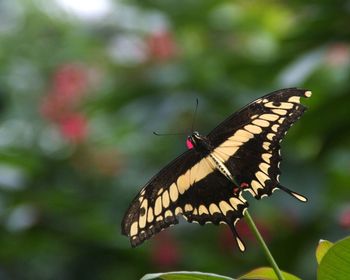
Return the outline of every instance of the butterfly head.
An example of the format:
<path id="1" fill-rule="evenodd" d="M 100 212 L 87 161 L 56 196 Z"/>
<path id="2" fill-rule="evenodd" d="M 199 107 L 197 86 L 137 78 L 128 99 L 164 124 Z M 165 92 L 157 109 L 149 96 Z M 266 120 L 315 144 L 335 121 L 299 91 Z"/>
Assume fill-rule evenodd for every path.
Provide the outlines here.
<path id="1" fill-rule="evenodd" d="M 202 138 L 202 136 L 196 131 L 194 131 L 191 135 L 187 137 L 186 144 L 188 149 L 193 149 L 198 143 Z"/>

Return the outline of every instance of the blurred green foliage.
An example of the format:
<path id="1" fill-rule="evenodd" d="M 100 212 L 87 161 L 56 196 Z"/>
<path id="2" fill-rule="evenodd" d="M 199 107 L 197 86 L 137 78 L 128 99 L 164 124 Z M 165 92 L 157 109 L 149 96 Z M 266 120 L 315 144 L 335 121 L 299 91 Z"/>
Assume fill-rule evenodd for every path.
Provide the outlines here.
<path id="1" fill-rule="evenodd" d="M 231 113 L 255 98 L 279 88 L 293 86 L 311 89 L 314 96 L 306 101 L 309 110 L 291 130 L 283 143 L 282 184 L 309 196 L 309 204 L 301 204 L 280 192 L 259 202 L 250 199 L 251 213 L 262 230 L 280 267 L 304 279 L 314 279 L 316 268 L 314 249 L 320 237 L 330 240 L 341 239 L 350 230 L 350 149 L 350 1 L 181 1 L 73 1 L 15 0 L 0 2 L 0 279 L 137 279 L 146 273 L 173 270 L 197 270 L 235 276 L 267 263 L 263 255 L 242 221 L 238 229 L 248 244 L 247 252 L 240 255 L 225 227 L 201 226 L 183 223 L 162 233 L 137 249 L 131 249 L 128 240 L 120 234 L 121 219 L 131 200 L 146 181 L 170 160 L 186 148 L 182 137 L 154 137 L 152 130 L 168 132 L 184 131 L 190 127 L 196 96 L 200 101 L 196 127 L 205 134 Z"/>

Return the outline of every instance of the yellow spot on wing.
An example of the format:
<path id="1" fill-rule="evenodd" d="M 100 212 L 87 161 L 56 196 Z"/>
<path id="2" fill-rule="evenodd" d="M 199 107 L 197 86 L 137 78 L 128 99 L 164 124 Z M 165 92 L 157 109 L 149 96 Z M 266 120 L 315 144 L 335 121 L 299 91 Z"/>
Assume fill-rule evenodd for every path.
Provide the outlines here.
<path id="1" fill-rule="evenodd" d="M 135 222 L 131 225 L 130 230 L 130 236 L 133 236 L 137 234 L 138 232 L 138 222 Z"/>
<path id="2" fill-rule="evenodd" d="M 276 113 L 274 114 L 282 115 L 286 115 L 287 113 L 287 111 L 282 109 L 273 109 L 272 112 Z"/>
<path id="3" fill-rule="evenodd" d="M 198 209 L 198 211 L 199 215 L 208 214 L 208 210 L 207 209 L 204 205 L 200 205 Z"/>
<path id="4" fill-rule="evenodd" d="M 256 180 L 252 180 L 251 185 L 255 192 L 257 193 L 257 190 L 263 188 L 263 186 L 258 182 Z"/>
<path id="5" fill-rule="evenodd" d="M 139 226 L 140 228 L 144 228 L 146 224 L 146 219 L 147 217 L 146 216 L 142 216 L 142 218 L 140 215 L 139 220 Z"/>
<path id="6" fill-rule="evenodd" d="M 259 164 L 260 171 L 261 170 L 266 174 L 268 174 L 268 170 L 270 166 L 266 163 L 263 163 Z"/>
<path id="7" fill-rule="evenodd" d="M 168 209 L 165 213 L 165 217 L 168 217 L 173 216 L 173 213 L 169 210 Z"/>
<path id="8" fill-rule="evenodd" d="M 269 150 L 270 148 L 271 143 L 269 142 L 263 142 L 263 147 L 265 150 Z"/>
<path id="9" fill-rule="evenodd" d="M 235 210 L 239 209 L 238 208 L 237 205 L 241 205 L 242 203 L 240 200 L 235 197 L 233 197 L 229 199 L 230 203 Z"/>
<path id="10" fill-rule="evenodd" d="M 292 109 L 294 105 L 294 104 L 286 102 L 282 102 L 280 106 L 281 109 Z"/>
<path id="11" fill-rule="evenodd" d="M 278 115 L 272 114 L 264 114 L 259 117 L 262 119 L 264 119 L 270 121 L 274 121 L 278 119 L 279 117 Z"/>
<path id="12" fill-rule="evenodd" d="M 152 207 L 149 207 L 148 212 L 147 220 L 149 224 L 150 223 L 152 222 L 154 218 L 153 211 Z"/>
<path id="13" fill-rule="evenodd" d="M 271 129 L 275 132 L 277 132 L 279 127 L 280 126 L 276 124 L 272 126 Z"/>
<path id="14" fill-rule="evenodd" d="M 158 216 L 156 219 L 156 221 L 162 221 L 163 219 L 163 217 L 162 216 Z"/>
<path id="15" fill-rule="evenodd" d="M 190 177 L 190 172 L 188 169 L 187 172 L 179 177 L 177 181 L 177 186 L 180 193 L 183 194 L 190 186 L 190 180 L 189 175 Z"/>
<path id="16" fill-rule="evenodd" d="M 225 216 L 227 212 L 231 210 L 233 210 L 231 206 L 225 201 L 221 201 L 219 204 L 219 206 L 221 210 L 221 211 Z"/>
<path id="17" fill-rule="evenodd" d="M 169 198 L 169 194 L 168 191 L 164 191 L 162 195 L 162 199 L 163 207 L 166 208 L 168 207 L 170 202 Z"/>
<path id="18" fill-rule="evenodd" d="M 286 118 L 280 118 L 278 122 L 281 124 L 282 124 L 285 119 Z"/>
<path id="19" fill-rule="evenodd" d="M 265 162 L 270 163 L 270 159 L 272 156 L 272 154 L 267 153 L 263 153 L 265 154 L 262 154 L 262 158 Z"/>
<path id="20" fill-rule="evenodd" d="M 258 171 L 255 175 L 256 177 L 264 187 L 265 184 L 265 180 L 266 181 L 270 179 L 267 175 L 260 171 Z"/>
<path id="21" fill-rule="evenodd" d="M 170 187 L 169 190 L 170 197 L 173 202 L 175 202 L 178 198 L 178 190 L 174 182 Z"/>
<path id="22" fill-rule="evenodd" d="M 306 97 L 308 98 L 312 96 L 312 92 L 310 91 L 306 91 L 305 94 Z"/>
<path id="23" fill-rule="evenodd" d="M 212 203 L 211 205 L 210 203 L 209 210 L 210 214 L 213 215 L 216 213 L 220 213 L 220 210 L 216 204 Z"/>
<path id="24" fill-rule="evenodd" d="M 162 210 L 161 197 L 160 195 L 156 200 L 154 209 L 154 213 L 155 215 L 159 215 L 160 214 Z"/>
<path id="25" fill-rule="evenodd" d="M 177 207 L 175 210 L 175 215 L 181 214 L 183 212 L 181 207 Z"/>
<path id="26" fill-rule="evenodd" d="M 259 126 L 263 127 L 267 127 L 269 126 L 269 122 L 265 120 L 259 119 L 255 119 L 257 120 L 253 120 L 252 123 Z"/>
<path id="27" fill-rule="evenodd" d="M 261 127 L 254 125 L 248 124 L 250 125 L 247 125 L 243 128 L 246 130 L 252 133 L 257 134 L 261 133 L 262 131 Z"/>
<path id="28" fill-rule="evenodd" d="M 299 103 L 300 103 L 300 97 L 298 96 L 293 96 L 289 98 L 288 101 L 288 102 Z"/>
<path id="29" fill-rule="evenodd" d="M 266 137 L 268 137 L 266 138 L 272 141 L 274 136 L 276 135 L 272 133 L 268 133 Z"/>
<path id="30" fill-rule="evenodd" d="M 193 210 L 193 209 L 192 205 L 188 204 L 186 204 L 184 208 L 185 210 L 185 212 L 189 212 Z"/>
<path id="31" fill-rule="evenodd" d="M 237 131 L 236 131 L 234 135 L 229 138 L 229 140 L 242 142 L 246 142 L 250 139 L 254 137 L 254 136 L 251 132 L 241 129 Z"/>

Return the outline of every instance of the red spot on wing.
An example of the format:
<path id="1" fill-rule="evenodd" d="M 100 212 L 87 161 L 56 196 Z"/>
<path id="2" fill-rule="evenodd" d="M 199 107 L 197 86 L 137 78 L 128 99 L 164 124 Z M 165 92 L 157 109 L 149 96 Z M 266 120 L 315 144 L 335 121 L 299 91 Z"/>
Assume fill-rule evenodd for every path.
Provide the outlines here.
<path id="1" fill-rule="evenodd" d="M 194 147 L 192 142 L 188 139 L 186 141 L 186 145 L 188 149 L 193 149 Z"/>
<path id="2" fill-rule="evenodd" d="M 249 187 L 249 184 L 245 182 L 244 182 L 240 184 L 240 187 L 235 186 L 233 190 L 234 194 L 236 195 L 241 191 L 244 189 Z"/>

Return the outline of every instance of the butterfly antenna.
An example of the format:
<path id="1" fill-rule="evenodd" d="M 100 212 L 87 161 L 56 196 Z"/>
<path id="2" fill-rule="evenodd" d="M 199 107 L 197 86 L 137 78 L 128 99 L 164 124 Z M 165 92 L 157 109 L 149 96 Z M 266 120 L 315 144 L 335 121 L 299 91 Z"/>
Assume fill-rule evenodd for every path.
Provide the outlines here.
<path id="1" fill-rule="evenodd" d="M 196 105 L 195 110 L 192 121 L 191 132 L 195 131 L 194 130 L 194 125 L 196 118 L 198 106 L 199 102 L 197 97 L 196 99 Z"/>
<path id="2" fill-rule="evenodd" d="M 155 131 L 153 131 L 153 134 L 157 136 L 172 136 L 181 135 L 185 135 L 188 134 L 183 132 L 179 133 L 159 133 Z"/>

